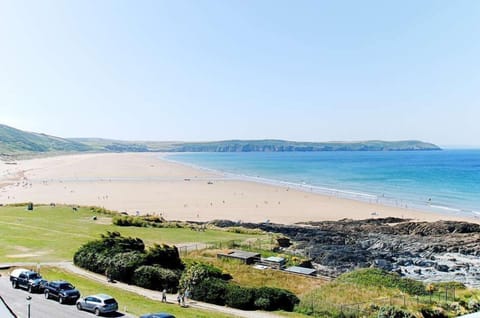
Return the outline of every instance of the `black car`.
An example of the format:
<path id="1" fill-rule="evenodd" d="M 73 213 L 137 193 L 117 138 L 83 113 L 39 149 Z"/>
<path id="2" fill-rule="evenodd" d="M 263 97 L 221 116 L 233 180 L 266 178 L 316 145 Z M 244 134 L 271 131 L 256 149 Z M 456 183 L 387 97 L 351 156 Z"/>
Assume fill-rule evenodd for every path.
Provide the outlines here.
<path id="1" fill-rule="evenodd" d="M 12 271 L 10 275 L 10 279 L 13 288 L 22 288 L 27 290 L 31 293 L 36 291 L 43 292 L 44 287 L 48 282 L 42 278 L 38 273 L 27 269 L 20 268 Z"/>
<path id="2" fill-rule="evenodd" d="M 44 293 L 46 299 L 52 298 L 57 299 L 62 304 L 68 302 L 75 303 L 80 297 L 80 293 L 73 285 L 66 281 L 58 280 L 59 281 L 54 281 L 48 282 L 45 286 Z"/>

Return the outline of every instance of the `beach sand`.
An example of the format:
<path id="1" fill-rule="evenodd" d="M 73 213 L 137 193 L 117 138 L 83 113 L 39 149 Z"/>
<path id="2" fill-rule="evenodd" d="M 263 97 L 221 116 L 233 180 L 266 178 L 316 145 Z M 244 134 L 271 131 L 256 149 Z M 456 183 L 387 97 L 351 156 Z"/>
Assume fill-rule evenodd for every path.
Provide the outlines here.
<path id="1" fill-rule="evenodd" d="M 305 221 L 338 220 L 343 218 L 360 219 L 386 217 L 401 217 L 421 221 L 450 220 L 463 220 L 479 223 L 478 219 L 418 211 L 405 208 L 386 206 L 315 193 L 286 187 L 232 179 L 221 174 L 163 160 L 158 153 L 124 153 L 120 154 L 91 154 L 71 155 L 19 161 L 14 164 L 0 163 L 0 204 L 23 202 L 87 205 L 94 205 L 121 212 L 161 215 L 169 220 L 208 221 L 218 219 L 247 222 L 269 222 L 287 224 Z"/>

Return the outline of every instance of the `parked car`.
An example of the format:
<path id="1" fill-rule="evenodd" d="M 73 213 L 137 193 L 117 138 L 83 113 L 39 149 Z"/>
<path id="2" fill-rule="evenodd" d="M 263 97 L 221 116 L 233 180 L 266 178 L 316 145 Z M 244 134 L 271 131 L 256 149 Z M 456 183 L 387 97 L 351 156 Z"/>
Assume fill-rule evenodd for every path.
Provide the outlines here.
<path id="1" fill-rule="evenodd" d="M 48 282 L 45 286 L 44 293 L 46 299 L 53 298 L 58 299 L 59 303 L 63 304 L 67 302 L 76 302 L 80 297 L 80 293 L 73 285 L 66 281 L 59 280 L 55 281 Z"/>
<path id="2" fill-rule="evenodd" d="M 145 314 L 139 317 L 142 318 L 175 318 L 175 316 L 171 314 L 163 312 L 159 312 L 161 313 L 155 313 Z"/>
<path id="3" fill-rule="evenodd" d="M 97 295 L 92 295 L 82 298 L 78 299 L 76 303 L 77 310 L 85 310 L 93 312 L 97 316 L 108 313 L 116 312 L 118 309 L 118 304 L 116 300 L 112 297 L 108 295 L 104 294 L 95 294 Z"/>
<path id="4" fill-rule="evenodd" d="M 22 268 L 20 268 L 12 271 L 10 275 L 10 279 L 13 288 L 22 288 L 27 290 L 31 293 L 35 291 L 42 292 L 47 281 L 42 278 L 37 272 Z"/>

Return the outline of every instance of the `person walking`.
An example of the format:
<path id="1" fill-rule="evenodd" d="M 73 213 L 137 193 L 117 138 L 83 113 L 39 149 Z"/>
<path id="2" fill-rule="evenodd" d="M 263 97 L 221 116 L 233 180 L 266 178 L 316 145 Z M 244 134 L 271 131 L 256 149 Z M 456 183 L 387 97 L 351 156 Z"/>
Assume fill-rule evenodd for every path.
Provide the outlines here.
<path id="1" fill-rule="evenodd" d="M 179 306 L 181 306 L 182 296 L 181 292 L 179 291 L 177 295 L 177 301 Z"/>
<path id="2" fill-rule="evenodd" d="M 167 302 L 166 295 L 166 289 L 163 289 L 162 292 L 162 302 L 166 302 L 165 303 Z"/>

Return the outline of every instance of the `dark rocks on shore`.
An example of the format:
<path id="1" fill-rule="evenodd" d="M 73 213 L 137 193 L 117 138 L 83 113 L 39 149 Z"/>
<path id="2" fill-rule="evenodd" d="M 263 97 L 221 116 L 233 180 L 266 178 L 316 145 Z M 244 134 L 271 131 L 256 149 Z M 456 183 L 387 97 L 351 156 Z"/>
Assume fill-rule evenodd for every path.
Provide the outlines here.
<path id="1" fill-rule="evenodd" d="M 288 238 L 294 243 L 288 250 L 295 252 L 299 252 L 312 259 L 313 265 L 317 267 L 320 273 L 334 276 L 356 268 L 373 266 L 397 272 L 419 279 L 428 281 L 457 280 L 462 276 L 462 282 L 468 285 L 479 286 L 480 244 L 480 225 L 471 223 L 451 221 L 423 222 L 414 222 L 410 220 L 398 218 L 376 218 L 364 220 L 355 220 L 345 219 L 338 221 L 311 222 L 294 225 L 284 225 L 269 223 L 238 223 L 222 220 L 211 222 L 219 227 L 238 226 L 254 229 L 261 229 L 268 232 L 279 233 Z"/>

